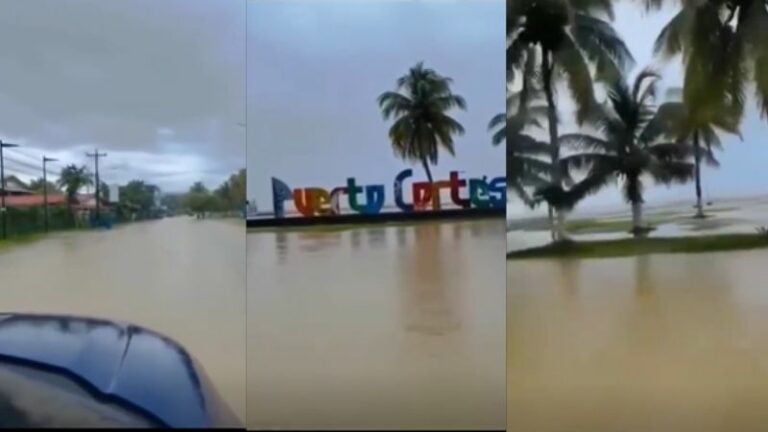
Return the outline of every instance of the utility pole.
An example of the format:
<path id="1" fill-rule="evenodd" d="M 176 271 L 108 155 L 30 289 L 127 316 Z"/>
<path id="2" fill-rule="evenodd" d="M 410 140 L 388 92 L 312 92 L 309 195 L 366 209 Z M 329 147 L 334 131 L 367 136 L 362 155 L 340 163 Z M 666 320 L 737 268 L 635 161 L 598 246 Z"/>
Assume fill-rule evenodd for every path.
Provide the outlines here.
<path id="1" fill-rule="evenodd" d="M 2 214 L 2 239 L 7 239 L 7 211 L 5 198 L 7 193 L 6 186 L 6 181 L 4 172 L 3 149 L 8 148 L 18 147 L 18 144 L 5 143 L 0 139 L 0 206 L 0 214 Z"/>
<path id="2" fill-rule="evenodd" d="M 47 170 L 46 168 L 47 162 L 53 162 L 58 160 L 54 158 L 49 158 L 44 155 L 42 159 L 43 163 L 43 177 L 44 199 L 44 225 L 46 234 L 49 230 L 49 222 L 48 199 L 48 193 Z"/>
<path id="3" fill-rule="evenodd" d="M 95 165 L 95 182 L 96 184 L 95 189 L 96 205 L 95 209 L 96 213 L 96 217 L 97 223 L 100 219 L 100 190 L 99 167 L 99 158 L 108 156 L 106 153 L 99 153 L 97 148 L 94 153 L 85 153 L 89 157 L 93 157 Z"/>

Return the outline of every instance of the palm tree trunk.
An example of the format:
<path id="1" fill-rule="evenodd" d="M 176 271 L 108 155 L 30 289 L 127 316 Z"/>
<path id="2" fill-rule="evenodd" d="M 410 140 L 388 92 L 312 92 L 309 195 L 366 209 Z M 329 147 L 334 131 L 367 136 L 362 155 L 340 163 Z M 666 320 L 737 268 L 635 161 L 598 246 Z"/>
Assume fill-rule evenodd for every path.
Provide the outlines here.
<path id="1" fill-rule="evenodd" d="M 558 186 L 562 186 L 562 176 L 560 170 L 560 156 L 557 109 L 554 97 L 552 76 L 554 67 L 551 62 L 550 57 L 551 53 L 545 49 L 542 56 L 543 88 L 547 102 L 548 123 L 550 147 L 551 175 L 551 182 Z M 557 222 L 555 224 L 551 216 L 552 208 L 550 205 L 550 226 L 554 241 L 566 240 L 565 227 L 565 212 L 561 209 L 556 209 Z"/>
<path id="2" fill-rule="evenodd" d="M 421 160 L 423 167 L 425 170 L 430 185 L 433 185 L 434 183 L 430 168 L 429 169 L 429 164 L 426 158 L 422 158 Z M 439 191 L 437 195 L 433 197 L 433 199 L 436 204 L 436 209 L 440 210 L 440 200 Z M 433 188 L 432 193 L 434 193 L 434 189 Z"/>
<path id="3" fill-rule="evenodd" d="M 640 237 L 643 232 L 644 228 L 642 222 L 642 201 L 637 201 L 631 203 L 632 212 L 632 216 L 633 232 L 635 237 Z"/>
<path id="4" fill-rule="evenodd" d="M 555 229 L 554 228 L 554 223 L 553 210 L 552 206 L 548 205 L 548 219 L 550 228 L 550 232 L 551 236 L 553 242 L 557 240 L 557 233 Z"/>
<path id="5" fill-rule="evenodd" d="M 699 140 L 699 131 L 695 129 L 693 137 L 694 157 L 695 177 L 696 199 L 696 213 L 695 217 L 700 218 L 704 217 L 702 201 L 701 180 L 700 166 L 701 162 L 701 152 Z"/>

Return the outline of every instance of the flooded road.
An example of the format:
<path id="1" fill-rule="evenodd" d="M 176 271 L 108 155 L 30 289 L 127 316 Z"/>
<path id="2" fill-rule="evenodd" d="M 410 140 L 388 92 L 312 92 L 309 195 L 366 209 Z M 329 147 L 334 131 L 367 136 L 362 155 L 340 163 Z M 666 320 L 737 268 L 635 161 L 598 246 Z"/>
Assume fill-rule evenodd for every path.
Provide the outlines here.
<path id="1" fill-rule="evenodd" d="M 442 429 L 503 428 L 505 421 L 505 323 L 504 224 L 503 220 L 368 227 L 321 233 L 306 231 L 248 234 L 248 427 L 305 429 L 378 428 Z"/>
<path id="2" fill-rule="evenodd" d="M 57 234 L 27 245 L 15 246 L 0 251 L 0 311 L 75 314 L 132 322 L 166 334 L 181 343 L 204 367 L 213 384 L 241 419 L 245 419 L 245 243 L 243 222 L 231 220 L 195 220 L 182 217 L 127 225 L 112 230 Z"/>
<path id="3" fill-rule="evenodd" d="M 508 349 L 508 430 L 524 432 L 635 432 L 676 432 L 765 431 L 768 420 L 768 301 L 767 271 L 768 250 L 706 254 L 655 255 L 613 259 L 508 261 L 507 267 Z"/>

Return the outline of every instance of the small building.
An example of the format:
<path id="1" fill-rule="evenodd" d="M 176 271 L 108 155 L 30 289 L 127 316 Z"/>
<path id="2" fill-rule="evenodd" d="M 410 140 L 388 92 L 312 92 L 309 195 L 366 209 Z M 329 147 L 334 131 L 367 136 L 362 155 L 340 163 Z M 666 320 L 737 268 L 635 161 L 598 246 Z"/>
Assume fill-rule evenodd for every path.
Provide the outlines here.
<path id="1" fill-rule="evenodd" d="M 5 189 L 3 189 L 2 181 L 0 184 L 0 195 L 10 196 L 14 196 L 33 195 L 34 193 L 28 189 L 27 185 L 25 184 L 15 176 L 5 176 Z"/>
<path id="2" fill-rule="evenodd" d="M 6 196 L 5 201 L 7 207 L 24 208 L 43 206 L 45 202 L 45 197 L 41 194 L 28 194 L 26 195 L 21 194 L 17 195 L 12 195 Z M 67 200 L 65 194 L 55 193 L 48 195 L 48 204 L 50 207 L 63 206 L 67 206 Z"/>

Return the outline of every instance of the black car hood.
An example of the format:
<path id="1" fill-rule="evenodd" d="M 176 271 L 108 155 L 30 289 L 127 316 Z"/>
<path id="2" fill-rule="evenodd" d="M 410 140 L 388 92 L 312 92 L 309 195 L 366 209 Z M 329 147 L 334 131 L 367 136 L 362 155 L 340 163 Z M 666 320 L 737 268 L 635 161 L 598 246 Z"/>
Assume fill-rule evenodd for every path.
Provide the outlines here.
<path id="1" fill-rule="evenodd" d="M 63 316 L 18 314 L 0 314 L 0 360 L 21 362 L 57 371 L 72 377 L 99 397 L 110 398 L 134 407 L 169 427 L 240 427 L 239 422 L 210 384 L 204 372 L 183 347 L 167 337 L 134 325 L 99 319 Z"/>

